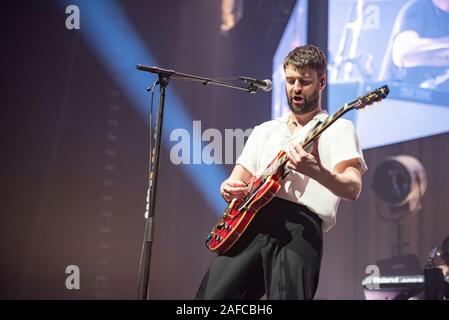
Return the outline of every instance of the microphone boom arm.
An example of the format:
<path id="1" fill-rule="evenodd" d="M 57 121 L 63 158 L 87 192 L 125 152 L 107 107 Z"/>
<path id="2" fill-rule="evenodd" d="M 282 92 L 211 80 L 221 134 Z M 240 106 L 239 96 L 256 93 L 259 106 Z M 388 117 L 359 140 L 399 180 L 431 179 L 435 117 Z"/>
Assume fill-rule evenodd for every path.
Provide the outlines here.
<path id="1" fill-rule="evenodd" d="M 199 81 L 203 83 L 204 85 L 213 84 L 217 85 L 236 89 L 249 92 L 250 93 L 256 93 L 257 87 L 250 83 L 248 87 L 244 87 L 225 82 L 216 80 L 212 78 L 208 78 L 199 76 L 182 73 L 172 70 L 170 70 L 138 64 L 136 68 L 141 71 L 160 74 L 169 77 L 173 75 L 178 76 L 177 80 L 190 80 Z"/>

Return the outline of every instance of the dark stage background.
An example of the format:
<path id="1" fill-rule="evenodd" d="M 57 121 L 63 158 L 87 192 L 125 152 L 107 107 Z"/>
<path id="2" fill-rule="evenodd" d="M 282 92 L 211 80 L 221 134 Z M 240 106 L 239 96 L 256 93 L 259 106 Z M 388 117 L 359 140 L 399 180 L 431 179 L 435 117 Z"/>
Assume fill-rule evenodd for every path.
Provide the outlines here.
<path id="1" fill-rule="evenodd" d="M 66 29 L 65 1 L 11 1 L 2 5 L 0 23 L 2 38 L 1 80 L 2 104 L 1 130 L 0 281 L 0 299 L 137 299 L 139 261 L 143 235 L 149 149 L 148 96 L 144 89 L 156 79 L 151 75 L 136 91 L 145 93 L 140 113 L 124 87 L 128 81 L 97 54 L 88 43 L 83 17 L 86 9 L 80 4 L 81 30 Z M 221 2 L 208 0 L 190 1 L 153 1 L 134 0 L 117 2 L 158 66 L 204 76 L 224 76 L 247 75 L 262 79 L 270 77 L 274 52 L 294 4 L 293 0 L 275 1 L 255 0 L 245 7 L 243 18 L 227 35 L 219 33 Z M 318 299 L 363 299 L 363 292 L 359 282 L 366 276 L 365 268 L 379 259 L 391 257 L 395 234 L 394 225 L 380 221 L 374 207 L 375 198 L 370 186 L 375 167 L 387 156 L 406 154 L 417 157 L 427 170 L 429 187 L 423 199 L 423 211 L 403 224 L 404 237 L 410 244 L 405 251 L 418 255 L 423 264 L 429 250 L 449 233 L 449 202 L 447 196 L 449 188 L 449 133 L 365 151 L 366 161 L 370 169 L 364 177 L 364 188 L 360 199 L 353 203 L 343 202 L 340 207 L 337 224 L 325 237 L 325 250 Z M 173 143 L 164 139 L 162 153 L 150 281 L 152 299 L 192 299 L 213 256 L 204 246 L 205 237 L 217 220 L 219 214 L 185 171 L 188 165 L 174 165 L 170 160 L 169 150 Z M 271 95 L 260 91 L 254 95 L 221 87 L 173 81 L 169 86 L 166 107 L 170 109 L 171 95 L 176 94 L 193 121 L 201 121 L 202 129 L 250 128 L 270 118 Z M 68 290 L 65 285 L 68 265 L 77 265 L 80 271 L 80 290 Z M 233 165 L 215 164 L 228 175 Z M 216 198 L 219 184 L 206 191 Z M 210 177 L 206 175 L 195 178 L 206 183 Z M 129 39 L 123 38 L 118 46 L 126 46 Z M 130 67 L 130 75 L 139 72 Z M 133 63 L 151 64 L 146 60 Z"/>

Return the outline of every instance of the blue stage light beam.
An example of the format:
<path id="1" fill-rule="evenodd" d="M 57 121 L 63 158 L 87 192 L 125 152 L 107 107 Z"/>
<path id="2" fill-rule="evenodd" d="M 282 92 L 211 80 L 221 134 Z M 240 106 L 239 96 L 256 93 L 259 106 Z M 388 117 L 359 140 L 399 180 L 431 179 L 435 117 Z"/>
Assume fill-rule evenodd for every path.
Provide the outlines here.
<path id="1" fill-rule="evenodd" d="M 145 122 L 149 117 L 149 110 L 148 106 L 149 96 L 146 89 L 156 78 L 146 73 L 137 71 L 135 66 L 140 63 L 147 65 L 158 65 L 128 20 L 119 4 L 114 0 L 58 0 L 59 6 L 63 8 L 64 12 L 69 5 L 78 5 L 80 16 L 80 30 L 70 30 L 66 32 L 80 32 L 91 48 L 96 54 L 106 70 L 125 91 L 134 108 L 140 113 Z M 225 205 L 218 192 L 218 187 L 223 180 L 227 178 L 225 170 L 217 165 L 195 164 L 182 165 L 191 180 L 217 214 L 221 215 Z M 180 128 L 186 129 L 192 136 L 192 119 L 172 88 L 168 88 L 164 116 L 164 129 L 162 135 L 162 146 L 167 147 L 170 141 L 170 133 L 174 130 Z"/>

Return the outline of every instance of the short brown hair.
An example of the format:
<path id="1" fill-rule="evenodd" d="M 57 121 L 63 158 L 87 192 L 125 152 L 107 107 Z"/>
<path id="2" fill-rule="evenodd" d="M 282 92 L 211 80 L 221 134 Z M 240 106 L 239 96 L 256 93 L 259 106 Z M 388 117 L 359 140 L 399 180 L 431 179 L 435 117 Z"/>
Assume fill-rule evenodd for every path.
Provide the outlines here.
<path id="1" fill-rule="evenodd" d="M 292 66 L 296 69 L 311 68 L 317 72 L 318 76 L 322 76 L 326 72 L 327 60 L 324 53 L 319 47 L 312 45 L 306 45 L 304 46 L 297 47 L 291 51 L 289 53 L 284 60 L 284 65 L 283 63 L 284 71 L 288 66 Z"/>

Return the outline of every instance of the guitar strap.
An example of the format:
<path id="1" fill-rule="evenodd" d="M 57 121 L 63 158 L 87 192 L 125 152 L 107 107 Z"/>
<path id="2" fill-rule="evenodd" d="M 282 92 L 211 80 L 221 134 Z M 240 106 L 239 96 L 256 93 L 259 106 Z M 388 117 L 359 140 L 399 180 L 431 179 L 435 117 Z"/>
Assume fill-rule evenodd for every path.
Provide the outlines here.
<path id="1" fill-rule="evenodd" d="M 302 128 L 290 139 L 287 142 L 283 149 L 287 151 L 288 147 L 292 144 L 296 144 L 304 140 L 311 131 L 323 122 L 325 121 L 328 116 L 327 112 L 325 111 L 321 111 L 321 112 L 314 116 L 314 118 L 310 121 Z"/>
<path id="2" fill-rule="evenodd" d="M 286 144 L 283 148 L 283 150 L 288 152 L 289 145 L 294 145 L 305 140 L 309 133 L 328 118 L 328 115 L 326 111 L 322 111 L 313 117 L 314 118 L 310 121 L 296 133 L 293 137 L 288 140 Z M 285 168 L 284 171 L 283 178 L 285 178 L 292 170 Z M 305 149 L 306 153 L 311 151 L 312 143 Z"/>

